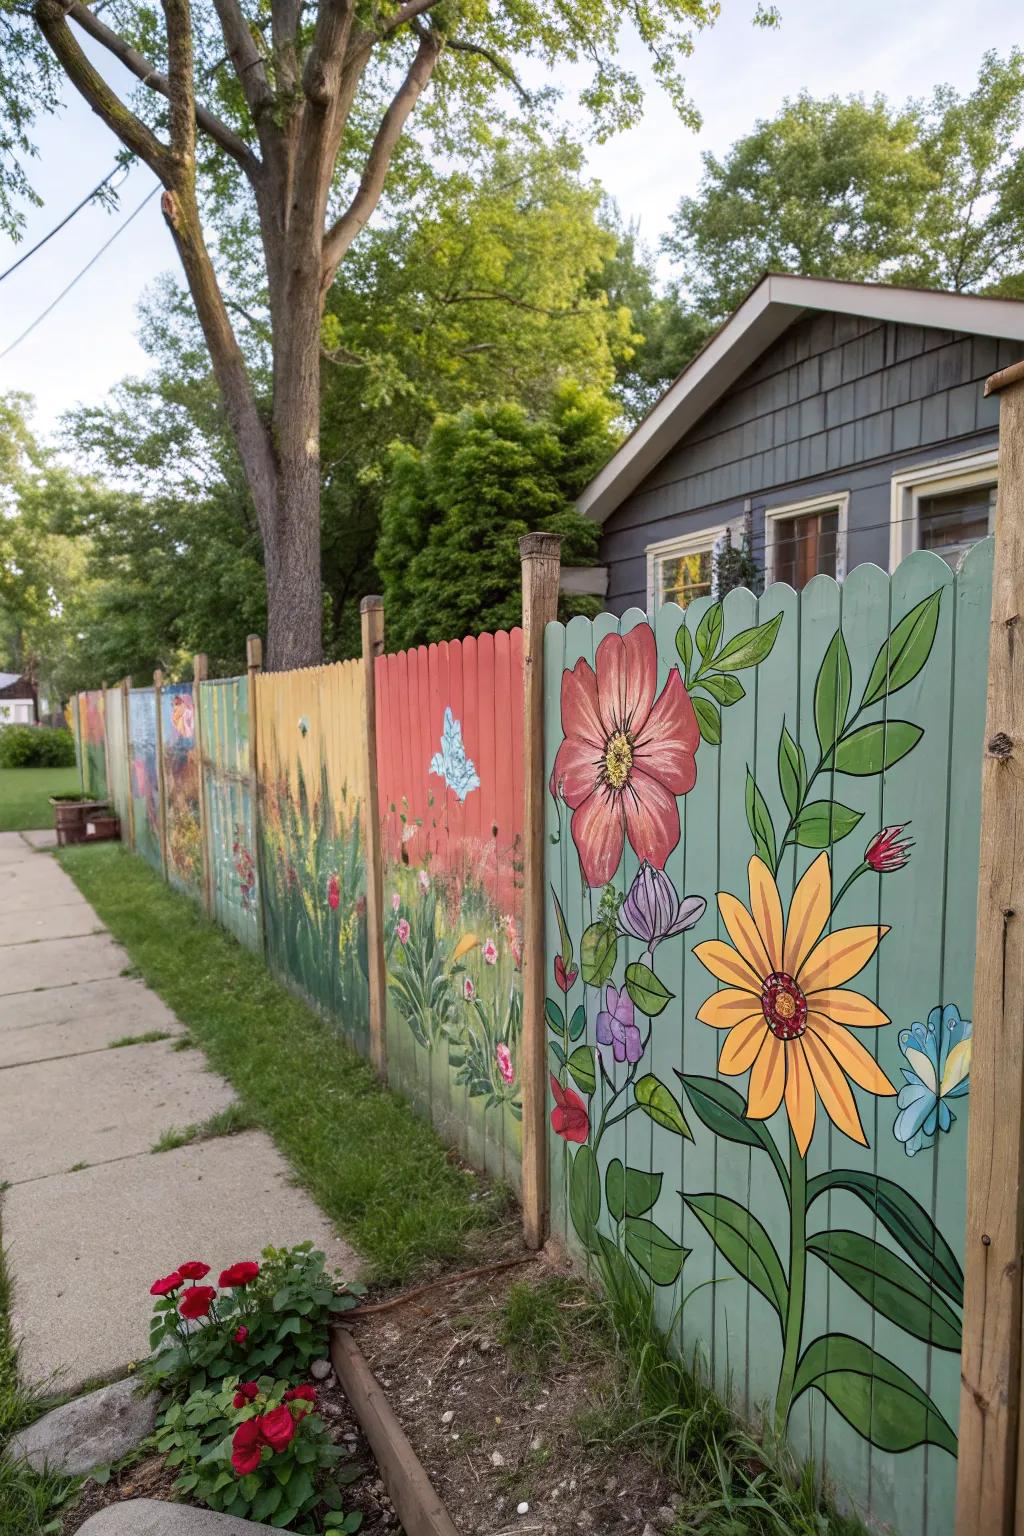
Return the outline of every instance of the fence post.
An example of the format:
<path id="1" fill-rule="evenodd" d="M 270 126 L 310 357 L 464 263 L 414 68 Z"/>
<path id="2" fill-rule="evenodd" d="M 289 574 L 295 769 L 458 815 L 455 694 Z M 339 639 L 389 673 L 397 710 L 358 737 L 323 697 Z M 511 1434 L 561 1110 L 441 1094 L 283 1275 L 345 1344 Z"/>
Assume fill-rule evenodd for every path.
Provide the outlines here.
<path id="1" fill-rule="evenodd" d="M 204 653 L 196 653 L 193 658 L 193 710 L 194 748 L 198 764 L 198 798 L 202 860 L 202 901 L 204 910 L 208 916 L 212 914 L 212 877 L 203 747 L 202 715 L 200 704 L 200 690 L 208 675 L 208 656 Z"/>
<path id="2" fill-rule="evenodd" d="M 523 768 L 524 772 L 524 932 L 522 1035 L 520 1047 L 520 1074 L 523 1116 L 522 1197 L 524 1242 L 533 1250 L 543 1245 L 547 1234 L 548 1198 L 546 1043 L 544 1011 L 545 999 L 544 677 L 543 658 L 545 624 L 557 618 L 561 541 L 558 535 L 535 533 L 520 537 L 524 682 Z"/>
<path id="3" fill-rule="evenodd" d="M 383 926 L 383 876 L 377 768 L 377 749 L 375 663 L 384 650 L 384 610 L 381 596 L 366 596 L 360 606 L 365 695 L 364 714 L 364 844 L 366 852 L 368 965 L 369 972 L 370 1054 L 375 1069 L 382 1080 L 387 1079 L 386 983 Z"/>
<path id="4" fill-rule="evenodd" d="M 135 845 L 133 779 L 130 728 L 130 694 L 132 687 L 132 678 L 129 674 L 121 682 L 123 720 L 124 724 L 124 747 L 126 759 L 127 798 L 126 803 L 128 815 L 128 844 L 134 851 Z"/>
<path id="5" fill-rule="evenodd" d="M 984 752 L 982 761 L 981 818 L 967 1171 L 967 1218 L 956 1525 L 958 1536 L 1009 1536 L 1015 1527 L 1018 1478 L 1024 1470 L 1020 1449 L 1022 1243 L 1024 1239 L 1024 753 L 1024 493 L 1024 363 L 989 378 L 985 393 L 1001 391 L 998 488 Z"/>
<path id="6" fill-rule="evenodd" d="M 266 956 L 266 921 L 260 829 L 261 816 L 259 774 L 258 711 L 256 677 L 262 671 L 263 657 L 262 641 L 259 635 L 249 634 L 246 641 L 247 687 L 249 727 L 249 764 L 252 835 L 259 886 L 257 911 L 261 952 Z"/>
<path id="7" fill-rule="evenodd" d="M 166 882 L 168 878 L 168 864 L 165 779 L 163 753 L 162 708 L 162 691 L 164 676 L 162 669 L 157 669 L 154 673 L 153 679 L 155 710 L 155 723 L 158 799 L 158 824 L 162 874 Z"/>

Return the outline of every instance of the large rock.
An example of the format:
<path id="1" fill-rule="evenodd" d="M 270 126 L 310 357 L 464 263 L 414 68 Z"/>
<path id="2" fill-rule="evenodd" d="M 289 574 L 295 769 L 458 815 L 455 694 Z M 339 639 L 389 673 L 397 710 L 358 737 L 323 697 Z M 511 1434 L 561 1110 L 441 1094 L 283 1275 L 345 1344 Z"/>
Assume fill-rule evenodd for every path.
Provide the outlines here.
<path id="1" fill-rule="evenodd" d="M 262 1533 L 273 1536 L 272 1527 L 179 1504 L 144 1499 L 126 1501 L 111 1505 L 91 1516 L 79 1529 L 79 1536 L 258 1536 Z"/>
<path id="2" fill-rule="evenodd" d="M 154 1429 L 157 1410 L 157 1394 L 140 1395 L 131 1377 L 71 1401 L 53 1410 L 11 1439 L 7 1453 L 13 1459 L 26 1461 L 36 1472 L 50 1471 L 73 1475 L 83 1474 L 97 1467 L 110 1465 L 138 1446 Z"/>

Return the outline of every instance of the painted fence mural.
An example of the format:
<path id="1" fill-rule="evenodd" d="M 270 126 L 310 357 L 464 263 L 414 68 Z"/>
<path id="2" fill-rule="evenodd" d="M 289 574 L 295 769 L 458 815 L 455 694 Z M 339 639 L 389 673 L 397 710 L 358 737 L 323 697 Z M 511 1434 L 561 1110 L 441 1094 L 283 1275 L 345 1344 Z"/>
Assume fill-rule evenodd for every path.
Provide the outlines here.
<path id="1" fill-rule="evenodd" d="M 260 817 L 259 866 L 268 960 L 278 975 L 290 981 L 337 1023 L 344 1036 L 364 1054 L 368 1053 L 368 987 L 366 889 L 362 831 L 365 704 L 362 664 L 351 661 L 288 673 L 262 674 L 256 679 Z"/>
<path id="2" fill-rule="evenodd" d="M 85 792 L 97 799 L 106 798 L 108 790 L 106 759 L 105 708 L 106 699 L 103 689 L 86 691 L 79 695 L 79 723 L 82 779 Z"/>
<path id="3" fill-rule="evenodd" d="M 199 707 L 204 797 L 207 822 L 206 850 L 212 916 L 249 948 L 260 947 L 259 890 L 253 816 L 253 772 L 251 752 L 248 678 L 244 676 L 199 684 Z"/>
<path id="4" fill-rule="evenodd" d="M 971 552 L 958 576 L 929 552 L 912 555 L 891 578 L 869 564 L 856 567 L 842 586 L 818 577 L 798 595 L 784 585 L 677 608 L 549 626 L 546 641 L 549 873 L 548 968 L 553 1223 L 606 1279 L 653 1290 L 662 1322 L 679 1328 L 684 1349 L 703 1348 L 713 1378 L 751 1418 L 763 1404 L 800 1455 L 820 1458 L 861 1507 L 907 1536 L 948 1534 L 953 1524 L 980 783 L 992 550 L 988 541 Z"/>
<path id="5" fill-rule="evenodd" d="M 150 688 L 129 690 L 129 770 L 132 805 L 133 840 L 136 851 L 160 873 L 162 869 L 160 810 L 160 769 L 158 753 L 158 726 L 155 690 Z"/>
<path id="6" fill-rule="evenodd" d="M 124 694 L 120 688 L 106 690 L 104 706 L 105 715 L 107 790 L 112 805 L 121 822 L 121 837 L 127 842 L 129 838 L 130 814 L 130 792 Z"/>
<path id="7" fill-rule="evenodd" d="M 523 783 L 522 778 L 522 632 L 518 629 L 383 656 L 376 663 L 378 778 L 385 884 L 385 933 L 389 1078 L 435 1123 L 442 1135 L 479 1165 L 519 1186 L 521 1154 L 519 1047 L 521 1024 Z"/>
<path id="8" fill-rule="evenodd" d="M 168 878 L 173 885 L 198 898 L 202 895 L 204 873 L 203 835 L 200 814 L 200 765 L 196 734 L 196 718 L 192 683 L 164 685 L 160 693 L 162 761 L 164 784 Z"/>

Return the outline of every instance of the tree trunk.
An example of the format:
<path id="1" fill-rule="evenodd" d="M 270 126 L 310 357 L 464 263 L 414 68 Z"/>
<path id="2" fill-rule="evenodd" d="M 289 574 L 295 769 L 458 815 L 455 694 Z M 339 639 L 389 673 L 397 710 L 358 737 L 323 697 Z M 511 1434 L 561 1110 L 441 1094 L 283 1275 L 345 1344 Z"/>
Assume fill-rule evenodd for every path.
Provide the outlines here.
<path id="1" fill-rule="evenodd" d="M 278 508 L 273 533 L 265 541 L 265 569 L 268 603 L 266 668 L 275 671 L 318 664 L 322 658 L 322 605 L 320 563 L 320 492 L 318 472 L 310 485 L 309 479 L 281 476 Z"/>

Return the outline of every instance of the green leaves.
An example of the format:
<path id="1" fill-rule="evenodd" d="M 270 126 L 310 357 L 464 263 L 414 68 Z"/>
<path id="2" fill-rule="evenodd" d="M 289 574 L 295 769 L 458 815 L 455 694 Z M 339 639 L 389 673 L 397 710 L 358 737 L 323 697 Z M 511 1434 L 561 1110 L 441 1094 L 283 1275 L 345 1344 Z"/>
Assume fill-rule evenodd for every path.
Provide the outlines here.
<path id="1" fill-rule="evenodd" d="M 672 1132 L 692 1141 L 693 1137 L 680 1104 L 669 1088 L 655 1074 L 648 1074 L 634 1082 L 634 1098 L 636 1103 L 655 1123 Z"/>
<path id="2" fill-rule="evenodd" d="M 583 1045 L 571 1053 L 566 1063 L 569 1071 L 580 1090 L 589 1095 L 595 1091 L 596 1083 L 596 1075 L 593 1052 L 591 1046 Z"/>
<path id="3" fill-rule="evenodd" d="M 609 1163 L 605 1175 L 605 1193 L 608 1210 L 614 1221 L 621 1221 L 624 1216 L 643 1216 L 654 1206 L 660 1193 L 663 1175 L 629 1167 L 616 1158 Z"/>
<path id="4" fill-rule="evenodd" d="M 795 815 L 807 791 L 807 773 L 805 755 L 783 723 L 778 750 L 778 769 L 780 789 L 785 803 L 791 817 Z"/>
<path id="5" fill-rule="evenodd" d="M 793 841 L 801 846 L 816 849 L 824 849 L 848 835 L 857 826 L 864 813 L 855 811 L 833 800 L 821 800 L 805 804 L 795 822 L 791 836 Z"/>
<path id="6" fill-rule="evenodd" d="M 601 986 L 607 981 L 615 965 L 617 957 L 617 936 L 614 927 L 604 922 L 596 922 L 587 927 L 582 936 L 580 948 L 580 967 L 582 979 L 586 985 Z"/>
<path id="7" fill-rule="evenodd" d="M 555 910 L 560 939 L 560 953 L 563 964 L 567 972 L 571 967 L 573 958 L 573 947 L 571 938 L 564 914 L 556 892 L 552 885 L 551 892 Z"/>
<path id="8" fill-rule="evenodd" d="M 702 739 L 710 745 L 719 745 L 721 740 L 721 718 L 717 706 L 697 695 L 693 695 L 691 699 L 698 726 Z"/>
<path id="9" fill-rule="evenodd" d="M 812 1178 L 808 1187 L 808 1204 L 831 1190 L 846 1191 L 861 1201 L 880 1222 L 924 1274 L 959 1306 L 963 1303 L 963 1272 L 953 1251 L 935 1226 L 926 1210 L 899 1184 L 873 1173 L 845 1170 L 834 1170 Z"/>
<path id="10" fill-rule="evenodd" d="M 676 649 L 684 669 L 685 680 L 688 685 L 693 653 L 693 642 L 692 637 L 684 622 L 679 628 L 676 635 Z"/>
<path id="11" fill-rule="evenodd" d="M 758 1148 L 764 1151 L 770 1151 L 770 1134 L 762 1122 L 747 1120 L 745 1100 L 739 1092 L 720 1079 L 684 1074 L 675 1069 L 695 1114 L 713 1134 L 734 1143 Z"/>
<path id="12" fill-rule="evenodd" d="M 772 619 L 761 625 L 746 629 L 735 636 L 714 659 L 714 666 L 718 671 L 733 672 L 757 665 L 768 657 L 773 647 L 784 615 L 780 612 Z"/>
<path id="13" fill-rule="evenodd" d="M 701 685 L 720 705 L 731 706 L 746 696 L 746 691 L 738 679 L 733 676 L 725 674 L 710 674 L 701 679 Z"/>
<path id="14" fill-rule="evenodd" d="M 545 1017 L 550 1028 L 557 1033 L 561 1033 L 565 1025 L 563 1009 L 552 998 L 546 998 L 544 1009 Z"/>
<path id="15" fill-rule="evenodd" d="M 788 1288 L 781 1262 L 770 1238 L 756 1217 L 736 1202 L 721 1194 L 707 1193 L 683 1197 L 686 1204 L 697 1217 L 708 1232 L 716 1246 L 734 1268 L 767 1299 L 782 1322 L 788 1303 Z"/>
<path id="16" fill-rule="evenodd" d="M 921 1275 L 887 1247 L 855 1231 L 837 1230 L 815 1234 L 808 1239 L 807 1247 L 879 1313 L 909 1333 L 943 1349 L 959 1351 L 961 1344 L 961 1330 L 958 1318 Z"/>
<path id="17" fill-rule="evenodd" d="M 601 1181 L 596 1157 L 589 1144 L 583 1143 L 579 1147 L 573 1160 L 569 1184 L 569 1209 L 573 1227 L 586 1247 L 593 1250 L 596 1240 L 596 1226 L 601 1212 Z"/>
<path id="18" fill-rule="evenodd" d="M 624 1226 L 624 1239 L 627 1252 L 657 1285 L 668 1286 L 674 1284 L 689 1252 L 667 1234 L 657 1225 L 646 1218 L 627 1216 Z"/>
<path id="19" fill-rule="evenodd" d="M 814 699 L 814 711 L 815 725 L 823 758 L 845 728 L 852 684 L 852 675 L 848 651 L 841 631 L 837 630 L 823 658 L 816 681 Z"/>
<path id="20" fill-rule="evenodd" d="M 798 1365 L 793 1394 L 794 1403 L 810 1387 L 816 1387 L 859 1434 L 881 1450 L 903 1452 L 926 1442 L 942 1447 L 955 1457 L 958 1449 L 956 1435 L 925 1391 L 909 1375 L 861 1341 L 843 1334 L 828 1334 L 815 1339 L 807 1348 Z"/>
<path id="21" fill-rule="evenodd" d="M 745 804 L 747 823 L 753 837 L 757 854 L 768 866 L 774 872 L 777 860 L 776 842 L 773 824 L 765 801 L 748 767 L 746 778 Z"/>
<path id="22" fill-rule="evenodd" d="M 696 648 L 701 660 L 696 672 L 692 675 L 694 640 L 684 622 L 676 634 L 676 648 L 684 667 L 686 680 L 702 740 L 713 746 L 721 745 L 722 723 L 720 709 L 735 704 L 745 697 L 746 690 L 733 673 L 756 665 L 771 653 L 783 615 L 779 615 L 764 624 L 742 631 L 715 653 L 723 634 L 724 611 L 722 603 L 713 603 L 703 615 L 696 628 Z M 695 693 L 693 689 L 702 689 L 711 697 L 706 699 Z"/>
<path id="23" fill-rule="evenodd" d="M 634 962 L 627 965 L 625 973 L 625 983 L 628 995 L 636 1007 L 649 1017 L 655 1017 L 661 1013 L 673 996 L 650 968 L 641 962 Z"/>
<path id="24" fill-rule="evenodd" d="M 877 774 L 891 767 L 909 753 L 924 734 L 923 728 L 903 720 L 876 721 L 855 731 L 837 745 L 834 754 L 835 770 L 854 776 L 865 776 Z"/>
<path id="25" fill-rule="evenodd" d="M 918 603 L 893 629 L 875 658 L 861 701 L 861 710 L 899 690 L 917 677 L 929 657 L 936 633 L 942 593 L 941 588 Z"/>
<path id="26" fill-rule="evenodd" d="M 715 602 L 704 614 L 698 625 L 695 636 L 697 648 L 703 661 L 712 657 L 721 637 L 723 626 L 723 610 L 721 602 Z"/>
<path id="27" fill-rule="evenodd" d="M 569 1022 L 568 1031 L 570 1040 L 575 1041 L 584 1033 L 586 1026 L 586 1013 L 584 1005 L 580 1004 L 575 1009 Z"/>

